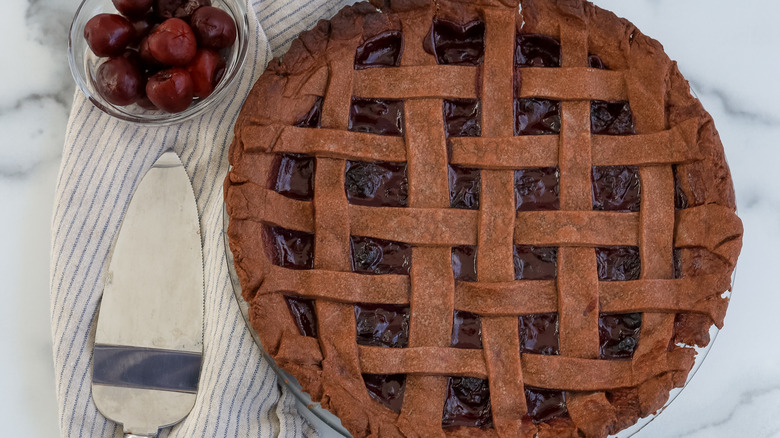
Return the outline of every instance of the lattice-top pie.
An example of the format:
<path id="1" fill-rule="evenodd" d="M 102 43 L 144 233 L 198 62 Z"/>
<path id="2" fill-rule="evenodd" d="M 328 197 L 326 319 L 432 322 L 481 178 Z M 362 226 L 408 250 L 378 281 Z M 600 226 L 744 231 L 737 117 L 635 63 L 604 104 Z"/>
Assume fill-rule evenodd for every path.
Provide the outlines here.
<path id="1" fill-rule="evenodd" d="M 274 60 L 252 90 L 237 123 L 225 188 L 231 248 L 253 324 L 266 350 L 355 436 L 401 436 L 602 437 L 623 429 L 664 406 L 671 389 L 684 384 L 698 347 L 709 343 L 708 328 L 723 324 L 731 276 L 741 245 L 742 225 L 736 214 L 731 178 L 714 124 L 660 44 L 640 33 L 632 24 L 583 0 L 521 0 L 488 0 L 387 0 L 354 5 L 300 35 L 283 58 Z"/>

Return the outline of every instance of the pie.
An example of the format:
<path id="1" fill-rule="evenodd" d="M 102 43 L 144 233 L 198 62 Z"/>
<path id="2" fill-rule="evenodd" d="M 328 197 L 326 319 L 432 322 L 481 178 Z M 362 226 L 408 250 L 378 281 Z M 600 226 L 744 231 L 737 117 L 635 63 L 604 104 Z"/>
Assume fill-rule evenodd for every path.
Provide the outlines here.
<path id="1" fill-rule="evenodd" d="M 682 387 L 695 360 L 694 346 L 706 346 L 711 326 L 722 327 L 742 234 L 723 148 L 712 120 L 660 44 L 624 20 L 583 0 L 379 0 L 347 7 L 299 36 L 281 59 L 274 59 L 254 86 L 237 122 L 224 194 L 230 220 L 228 236 L 253 328 L 276 363 L 296 377 L 311 398 L 336 415 L 354 436 L 606 437 L 661 409 L 673 388 Z"/>

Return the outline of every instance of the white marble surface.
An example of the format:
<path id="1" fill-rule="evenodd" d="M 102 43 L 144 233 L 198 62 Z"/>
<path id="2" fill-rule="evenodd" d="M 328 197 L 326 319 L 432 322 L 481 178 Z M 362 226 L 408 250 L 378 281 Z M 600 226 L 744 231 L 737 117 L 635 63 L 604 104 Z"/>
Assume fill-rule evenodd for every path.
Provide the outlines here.
<path id="1" fill-rule="evenodd" d="M 780 3 L 754 0 L 599 0 L 595 2 L 631 20 L 645 33 L 661 41 L 672 58 L 680 60 L 680 69 L 696 88 L 702 101 L 713 115 L 725 145 L 734 178 L 740 214 L 746 229 L 735 289 L 725 325 L 702 368 L 675 402 L 637 437 L 780 437 L 780 350 L 775 332 L 780 295 L 775 279 L 780 245 L 780 183 L 775 173 L 780 161 L 780 90 L 775 79 L 780 68 L 776 23 L 780 16 Z M 49 321 L 48 266 L 52 203 L 67 118 L 74 89 L 66 61 L 66 34 L 77 0 L 5 0 L 0 15 L 0 27 L 9 41 L 0 46 L 0 133 L 0 300 L 0 337 L 5 358 L 0 363 L 0 423 L 8 436 L 52 437 L 58 435 Z"/>

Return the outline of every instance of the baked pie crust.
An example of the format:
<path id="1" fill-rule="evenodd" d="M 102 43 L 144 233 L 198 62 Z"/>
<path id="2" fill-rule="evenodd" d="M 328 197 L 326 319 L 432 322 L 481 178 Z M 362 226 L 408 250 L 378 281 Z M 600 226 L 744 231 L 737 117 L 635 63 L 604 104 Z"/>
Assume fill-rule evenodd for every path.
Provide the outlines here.
<path id="1" fill-rule="evenodd" d="M 714 124 L 660 44 L 610 12 L 580 0 L 520 0 L 485 0 L 382 0 L 350 6 L 298 36 L 282 59 L 274 59 L 255 85 L 236 124 L 225 188 L 229 240 L 253 327 L 277 364 L 295 376 L 312 398 L 339 417 L 353 436 L 442 436 L 603 437 L 619 431 L 663 407 L 672 388 L 682 386 L 694 362 L 695 346 L 707 345 L 710 325 L 722 327 L 732 273 L 741 247 L 742 225 L 736 214 L 731 178 Z"/>

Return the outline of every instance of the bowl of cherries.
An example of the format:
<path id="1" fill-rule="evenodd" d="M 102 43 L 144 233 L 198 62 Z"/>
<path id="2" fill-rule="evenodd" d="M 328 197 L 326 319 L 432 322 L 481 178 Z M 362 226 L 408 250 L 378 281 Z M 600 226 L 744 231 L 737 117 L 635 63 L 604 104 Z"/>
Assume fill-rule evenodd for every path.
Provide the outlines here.
<path id="1" fill-rule="evenodd" d="M 241 71 L 246 57 L 248 41 L 248 20 L 243 0 L 83 0 L 77 11 L 70 29 L 68 49 L 70 69 L 79 88 L 94 105 L 109 115 L 131 122 L 154 125 L 166 125 L 183 121 L 202 113 L 227 94 Z"/>

